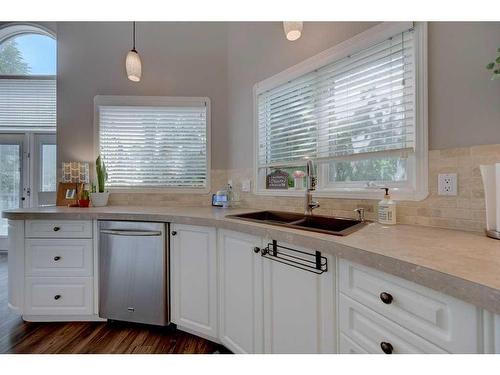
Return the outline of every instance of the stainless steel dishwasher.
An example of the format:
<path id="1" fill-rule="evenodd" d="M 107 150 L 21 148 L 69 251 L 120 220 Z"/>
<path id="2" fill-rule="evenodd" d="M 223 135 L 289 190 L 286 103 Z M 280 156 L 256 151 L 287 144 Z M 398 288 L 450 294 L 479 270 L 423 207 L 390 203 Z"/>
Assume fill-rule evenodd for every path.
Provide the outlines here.
<path id="1" fill-rule="evenodd" d="M 107 319 L 136 322 L 157 325 L 169 325 L 169 269 L 168 265 L 169 255 L 168 242 L 166 236 L 168 224 L 162 223 L 113 221 L 99 221 L 99 316 Z"/>

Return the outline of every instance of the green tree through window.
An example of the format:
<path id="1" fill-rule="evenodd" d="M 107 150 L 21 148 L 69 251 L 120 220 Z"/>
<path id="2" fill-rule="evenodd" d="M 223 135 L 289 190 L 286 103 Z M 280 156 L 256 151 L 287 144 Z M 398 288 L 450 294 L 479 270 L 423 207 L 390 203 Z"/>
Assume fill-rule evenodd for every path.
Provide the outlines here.
<path id="1" fill-rule="evenodd" d="M 28 64 L 24 60 L 15 40 L 8 40 L 0 45 L 0 75 L 25 75 L 30 72 L 30 68 Z"/>

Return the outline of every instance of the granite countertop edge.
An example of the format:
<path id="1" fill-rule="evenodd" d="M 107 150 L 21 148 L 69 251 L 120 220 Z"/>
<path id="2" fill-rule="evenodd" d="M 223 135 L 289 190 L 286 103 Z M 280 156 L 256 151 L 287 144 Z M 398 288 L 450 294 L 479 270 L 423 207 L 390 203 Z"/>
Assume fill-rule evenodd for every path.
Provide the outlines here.
<path id="1" fill-rule="evenodd" d="M 478 233 L 409 225 L 383 226 L 377 223 L 372 223 L 356 232 L 343 237 L 299 230 L 259 223 L 256 223 L 225 217 L 231 215 L 259 210 L 250 208 L 241 209 L 225 209 L 205 207 L 150 207 L 128 206 L 110 206 L 86 208 L 48 207 L 2 211 L 2 217 L 11 220 L 128 220 L 158 221 L 192 225 L 212 226 L 278 240 L 317 250 L 391 274 L 471 303 L 494 313 L 500 314 L 500 241 L 488 238 Z"/>

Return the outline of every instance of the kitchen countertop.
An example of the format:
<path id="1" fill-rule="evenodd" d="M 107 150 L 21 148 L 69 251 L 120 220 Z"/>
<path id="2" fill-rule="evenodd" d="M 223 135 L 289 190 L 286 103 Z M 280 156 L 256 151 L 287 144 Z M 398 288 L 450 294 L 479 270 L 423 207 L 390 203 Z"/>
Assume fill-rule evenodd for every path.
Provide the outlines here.
<path id="1" fill-rule="evenodd" d="M 52 207 L 10 210 L 2 212 L 2 217 L 13 220 L 44 219 L 50 220 L 71 219 L 134 220 L 171 222 L 175 223 L 211 226 L 233 230 L 270 238 L 321 251 L 392 274 L 455 297 L 486 309 L 494 313 L 500 314 L 500 241 L 488 238 L 480 233 L 407 225 L 384 226 L 377 223 L 370 223 L 361 229 L 344 237 L 336 236 L 226 218 L 225 215 L 256 211 L 255 209 L 228 209 L 197 207 L 159 207 L 110 206 L 86 208 Z"/>

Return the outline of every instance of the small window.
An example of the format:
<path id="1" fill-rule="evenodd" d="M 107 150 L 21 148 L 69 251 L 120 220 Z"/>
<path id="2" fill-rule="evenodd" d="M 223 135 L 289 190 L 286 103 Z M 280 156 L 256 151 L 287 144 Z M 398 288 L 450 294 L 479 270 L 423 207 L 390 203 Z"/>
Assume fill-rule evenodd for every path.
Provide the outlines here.
<path id="1" fill-rule="evenodd" d="M 12 25 L 0 29 L 0 132 L 30 132 L 34 131 L 55 132 L 56 128 L 56 40 L 50 33 L 38 27 L 30 25 Z"/>
<path id="2" fill-rule="evenodd" d="M 422 99 L 425 88 L 424 74 L 425 66 L 422 50 L 424 39 L 422 25 L 415 27 L 411 24 L 382 24 L 299 65 L 258 84 L 255 89 L 257 138 L 256 167 L 257 193 L 277 194 L 275 190 L 266 190 L 266 176 L 278 169 L 290 173 L 289 187 L 293 187 L 292 172 L 304 169 L 305 159 L 313 159 L 317 164 L 318 193 L 326 196 L 372 198 L 380 195 L 379 187 L 391 187 L 399 199 L 423 199 L 427 193 L 426 163 L 427 151 L 425 103 Z"/>
<path id="3" fill-rule="evenodd" d="M 56 41 L 52 36 L 38 33 L 40 29 L 31 31 L 29 29 L 17 34 L 4 38 L 0 45 L 0 75 L 19 76 L 56 76 Z"/>
<path id="4" fill-rule="evenodd" d="M 98 152 L 104 159 L 108 175 L 108 187 L 118 189 L 176 189 L 201 191 L 209 191 L 209 162 L 210 104 L 208 98 L 135 97 L 99 96 L 95 98 L 96 114 L 96 124 L 98 128 Z"/>

